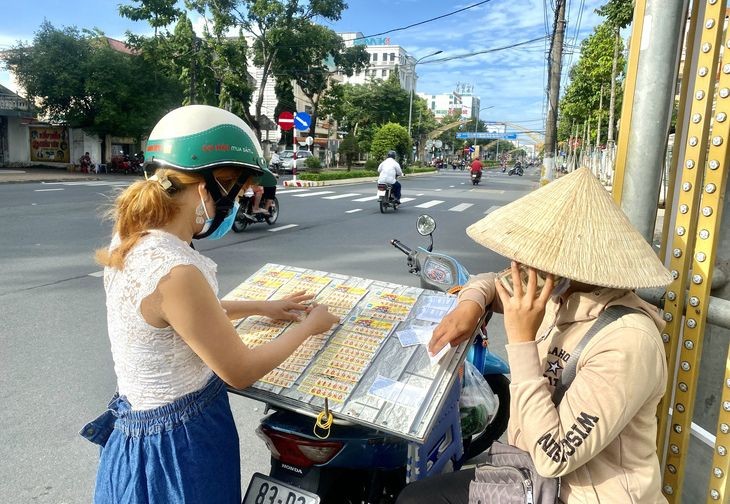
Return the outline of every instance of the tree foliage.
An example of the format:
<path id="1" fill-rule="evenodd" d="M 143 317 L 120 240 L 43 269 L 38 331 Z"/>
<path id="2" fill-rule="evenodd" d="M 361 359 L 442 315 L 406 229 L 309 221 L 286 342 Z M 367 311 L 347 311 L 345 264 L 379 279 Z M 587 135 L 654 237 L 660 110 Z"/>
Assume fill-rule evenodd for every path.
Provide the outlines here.
<path id="1" fill-rule="evenodd" d="M 109 134 L 139 138 L 150 131 L 160 116 L 178 104 L 181 98 L 180 88 L 174 80 L 154 77 L 141 57 L 113 50 L 101 32 L 81 32 L 76 27 L 55 28 L 49 21 L 44 20 L 30 45 L 19 44 L 10 50 L 6 58 L 6 66 L 13 73 L 29 99 L 36 103 L 42 115 L 51 121 L 65 123 L 72 127 L 79 127 L 102 136 Z"/>
<path id="2" fill-rule="evenodd" d="M 402 162 L 410 157 L 411 145 L 411 141 L 407 129 L 399 124 L 393 123 L 387 123 L 377 129 L 373 137 L 371 148 L 372 159 L 376 160 L 381 160 L 386 157 L 388 151 L 393 150 L 397 153 L 398 157 Z"/>
<path id="3" fill-rule="evenodd" d="M 349 76 L 356 71 L 364 69 L 369 61 L 369 56 L 363 45 L 346 48 L 343 39 L 330 29 L 307 20 L 300 20 L 296 29 L 292 34 L 289 45 L 279 47 L 279 56 L 272 66 L 277 79 L 294 80 L 312 105 L 312 132 L 317 124 L 320 101 L 331 86 L 331 79 L 337 72 Z"/>
<path id="4" fill-rule="evenodd" d="M 626 28 L 632 21 L 633 15 L 633 0 L 610 0 L 598 9 L 595 10 L 600 16 L 604 17 L 610 26 L 620 29 Z"/>
<path id="5" fill-rule="evenodd" d="M 272 74 L 274 66 L 280 61 L 281 53 L 290 47 L 298 29 L 305 23 L 316 18 L 321 21 L 337 21 L 346 7 L 344 0 L 312 0 L 306 3 L 295 0 L 188 0 L 187 4 L 202 14 L 210 14 L 215 24 L 224 28 L 237 27 L 253 38 L 253 62 L 262 69 L 262 80 L 259 86 L 254 115 L 250 119 L 260 138 L 261 131 L 261 121 L 264 92 L 269 78 Z M 298 61 L 304 67 L 320 60 Z"/>
<path id="6" fill-rule="evenodd" d="M 340 128 L 356 136 L 361 151 L 366 152 L 370 151 L 370 145 L 376 130 L 387 122 L 408 126 L 410 93 L 401 88 L 398 74 L 394 71 L 387 80 L 373 79 L 362 85 L 345 84 L 333 86 L 322 100 L 321 108 L 323 113 L 329 114 L 338 121 Z M 432 113 L 427 107 L 425 100 L 413 96 L 412 133 L 416 138 L 433 130 L 437 124 Z"/>
<path id="7" fill-rule="evenodd" d="M 625 60 L 622 54 L 623 44 L 620 38 L 615 37 L 615 30 L 609 23 L 605 22 L 596 27 L 591 35 L 582 42 L 581 49 L 581 55 L 578 61 L 570 70 L 569 75 L 570 81 L 560 105 L 561 118 L 559 132 L 559 139 L 563 140 L 572 134 L 571 129 L 574 124 L 582 126 L 585 120 L 590 119 L 594 130 L 599 114 L 603 119 L 602 129 L 607 129 L 606 112 L 611 79 L 612 63 L 615 42 L 620 44 L 618 67 L 622 69 L 625 65 Z M 601 91 L 602 87 L 604 92 L 603 111 L 599 109 Z M 615 106 L 620 110 L 620 99 Z M 606 138 L 606 133 L 602 132 L 602 138 Z"/>
<path id="8" fill-rule="evenodd" d="M 206 19 L 202 36 L 196 34 L 186 12 L 175 7 L 176 2 L 169 0 L 132 0 L 142 5 L 140 7 L 120 6 L 120 14 L 135 20 L 145 20 L 156 29 L 153 37 L 128 35 L 128 42 L 137 48 L 155 71 L 178 80 L 186 91 L 183 104 L 204 104 L 222 107 L 252 122 L 248 111 L 255 87 L 247 71 L 247 57 L 248 47 L 241 33 L 236 37 L 227 37 L 228 25 L 220 18 Z M 166 27 L 175 22 L 174 32 L 169 32 Z M 160 25 L 162 19 L 167 23 Z"/>

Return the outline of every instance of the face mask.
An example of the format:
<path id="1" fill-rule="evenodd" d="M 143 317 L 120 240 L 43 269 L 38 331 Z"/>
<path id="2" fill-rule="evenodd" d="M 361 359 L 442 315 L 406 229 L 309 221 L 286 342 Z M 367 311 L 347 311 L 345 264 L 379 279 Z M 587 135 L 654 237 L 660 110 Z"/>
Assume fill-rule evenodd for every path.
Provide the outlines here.
<path id="1" fill-rule="evenodd" d="M 566 292 L 569 288 L 571 283 L 570 279 L 562 277 L 555 284 L 551 294 L 552 299 L 556 299 Z"/>
<path id="2" fill-rule="evenodd" d="M 205 238 L 213 240 L 220 239 L 230 231 L 235 220 L 236 215 L 240 205 L 237 200 L 229 213 L 214 232 Z M 201 204 L 206 217 L 206 220 L 200 233 L 203 234 L 208 231 L 213 222 L 213 218 L 209 216 L 208 211 L 201 196 Z"/>

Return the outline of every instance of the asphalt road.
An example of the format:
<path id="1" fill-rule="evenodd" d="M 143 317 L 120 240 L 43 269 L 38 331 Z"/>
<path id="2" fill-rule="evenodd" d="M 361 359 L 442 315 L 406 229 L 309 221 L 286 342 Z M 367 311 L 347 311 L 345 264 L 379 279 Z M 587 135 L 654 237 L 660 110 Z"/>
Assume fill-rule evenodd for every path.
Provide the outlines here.
<path id="1" fill-rule="evenodd" d="M 0 398 L 0 501 L 6 503 L 77 503 L 90 502 L 98 457 L 98 448 L 77 435 L 78 430 L 102 412 L 116 385 L 106 328 L 106 310 L 100 268 L 93 260 L 94 249 L 108 245 L 112 223 L 101 219 L 115 192 L 130 181 L 115 181 L 0 184 L 0 311 Z M 487 173 L 478 187 L 471 186 L 467 172 L 449 172 L 403 179 L 403 204 L 397 213 L 380 214 L 373 183 L 302 189 L 279 189 L 281 215 L 276 225 L 256 224 L 240 234 L 231 233 L 221 240 L 197 242 L 197 248 L 217 262 L 221 295 L 226 293 L 267 262 L 292 265 L 418 286 L 418 279 L 407 272 L 403 255 L 388 244 L 393 237 L 411 245 L 427 243 L 414 229 L 417 216 L 427 212 L 436 218 L 435 250 L 457 257 L 472 273 L 502 269 L 507 261 L 472 242 L 463 230 L 494 207 L 500 206 L 537 187 L 537 169 L 532 169 L 523 177 L 510 177 L 501 173 Z M 254 471 L 268 471 L 268 452 L 253 431 L 264 409 L 260 403 L 237 396 L 230 397 L 240 436 L 244 486 Z M 492 349 L 503 353 L 497 326 Z"/>

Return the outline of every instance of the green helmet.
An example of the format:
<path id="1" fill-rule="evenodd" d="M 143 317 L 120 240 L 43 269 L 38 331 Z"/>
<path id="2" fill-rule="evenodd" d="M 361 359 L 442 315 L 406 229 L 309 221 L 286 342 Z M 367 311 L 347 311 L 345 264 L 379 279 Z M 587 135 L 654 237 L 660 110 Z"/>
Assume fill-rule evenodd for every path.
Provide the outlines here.
<path id="1" fill-rule="evenodd" d="M 150 162 L 158 166 L 188 171 L 200 171 L 227 166 L 239 166 L 250 169 L 249 174 L 261 175 L 266 164 L 262 150 L 253 131 L 244 121 L 234 114 L 222 109 L 205 105 L 190 105 L 175 109 L 167 114 L 156 124 L 149 137 L 146 148 L 147 156 Z"/>
<path id="2" fill-rule="evenodd" d="M 215 201 L 216 211 L 213 222 L 206 233 L 194 237 L 203 238 L 213 233 L 233 208 L 239 190 L 249 176 L 261 177 L 266 171 L 266 163 L 259 143 L 250 127 L 236 115 L 222 109 L 205 105 L 189 105 L 172 110 L 159 121 L 151 132 L 146 146 L 147 160 L 146 168 L 170 168 L 184 171 L 199 172 L 204 176 L 207 188 Z M 226 193 L 222 191 L 213 174 L 214 169 L 224 167 L 241 167 L 241 173 L 238 179 Z"/>

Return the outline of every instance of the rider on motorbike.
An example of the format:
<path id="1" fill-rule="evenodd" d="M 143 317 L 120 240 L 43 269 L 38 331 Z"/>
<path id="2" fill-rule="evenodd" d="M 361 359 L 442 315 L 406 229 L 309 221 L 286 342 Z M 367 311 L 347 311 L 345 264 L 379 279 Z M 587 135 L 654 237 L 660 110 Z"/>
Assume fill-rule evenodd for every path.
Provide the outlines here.
<path id="1" fill-rule="evenodd" d="M 470 166 L 470 170 L 471 174 L 478 173 L 481 178 L 483 166 L 482 163 L 478 157 L 475 157 Z"/>
<path id="2" fill-rule="evenodd" d="M 377 183 L 380 184 L 387 184 L 392 186 L 392 193 L 395 200 L 396 204 L 400 204 L 401 190 L 401 184 L 397 180 L 397 176 L 404 176 L 400 165 L 396 160 L 396 152 L 392 150 L 387 153 L 387 158 L 379 165 L 378 169 L 379 177 Z"/>

